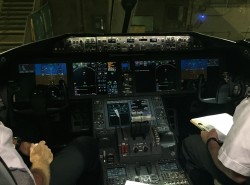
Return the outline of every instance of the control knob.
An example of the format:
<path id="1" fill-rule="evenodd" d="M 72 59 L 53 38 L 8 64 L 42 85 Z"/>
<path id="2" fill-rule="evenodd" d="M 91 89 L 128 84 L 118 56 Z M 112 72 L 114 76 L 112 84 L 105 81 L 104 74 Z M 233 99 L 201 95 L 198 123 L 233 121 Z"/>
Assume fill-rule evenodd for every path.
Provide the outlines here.
<path id="1" fill-rule="evenodd" d="M 136 153 L 140 150 L 136 147 L 133 148 L 134 153 Z"/>

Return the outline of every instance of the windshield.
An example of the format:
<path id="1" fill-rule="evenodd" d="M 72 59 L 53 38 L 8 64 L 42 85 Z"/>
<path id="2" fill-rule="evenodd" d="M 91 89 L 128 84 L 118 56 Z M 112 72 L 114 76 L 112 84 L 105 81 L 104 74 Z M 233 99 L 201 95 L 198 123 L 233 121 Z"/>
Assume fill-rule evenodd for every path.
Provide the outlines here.
<path id="1" fill-rule="evenodd" d="M 248 39 L 250 35 L 250 27 L 249 23 L 250 15 L 250 4 L 249 0 L 67 0 L 63 1 L 51 0 L 22 0 L 18 1 L 0 0 L 0 19 L 1 34 L 0 37 L 1 51 L 9 48 L 43 39 L 68 33 L 106 34 L 112 33 L 163 33 L 192 31 L 235 41 Z"/>

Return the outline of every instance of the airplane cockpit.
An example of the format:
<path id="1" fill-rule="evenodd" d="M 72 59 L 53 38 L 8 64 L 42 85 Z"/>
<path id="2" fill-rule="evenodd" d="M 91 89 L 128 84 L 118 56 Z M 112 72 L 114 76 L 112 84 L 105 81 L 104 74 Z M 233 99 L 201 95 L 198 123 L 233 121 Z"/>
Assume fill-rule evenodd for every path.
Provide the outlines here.
<path id="1" fill-rule="evenodd" d="M 249 43 L 245 41 L 236 42 L 195 32 L 177 32 L 166 34 L 66 34 L 23 45 L 0 54 L 1 93 L 0 110 L 2 121 L 19 136 L 26 140 L 38 141 L 44 138 L 53 150 L 57 151 L 66 146 L 71 139 L 83 135 L 92 136 L 98 140 L 99 154 L 101 164 L 103 185 L 124 185 L 127 180 L 149 184 L 165 185 L 170 184 L 192 185 L 191 181 L 183 169 L 179 154 L 182 141 L 188 135 L 201 132 L 189 122 L 191 118 L 204 115 L 226 112 L 232 115 L 236 106 L 245 96 L 249 95 L 250 70 L 250 50 Z"/>

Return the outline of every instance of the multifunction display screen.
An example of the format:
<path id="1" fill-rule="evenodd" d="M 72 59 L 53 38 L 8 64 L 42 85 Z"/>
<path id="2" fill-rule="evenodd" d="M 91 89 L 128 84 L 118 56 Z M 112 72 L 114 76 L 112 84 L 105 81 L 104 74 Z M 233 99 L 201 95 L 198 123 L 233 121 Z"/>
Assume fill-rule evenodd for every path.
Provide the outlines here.
<path id="1" fill-rule="evenodd" d="M 177 86 L 176 81 L 177 83 L 177 79 L 176 64 L 175 60 L 163 60 L 161 61 L 136 61 L 134 62 L 135 68 L 134 73 L 135 71 L 136 91 L 137 92 L 152 92 L 169 91 L 176 90 Z"/>
<path id="2" fill-rule="evenodd" d="M 121 127 L 127 125 L 131 125 L 131 123 L 144 122 L 151 121 L 152 117 L 152 115 L 148 99 L 138 99 L 136 100 L 128 100 L 112 101 L 108 101 L 107 104 L 107 108 L 109 123 L 109 127 Z"/>

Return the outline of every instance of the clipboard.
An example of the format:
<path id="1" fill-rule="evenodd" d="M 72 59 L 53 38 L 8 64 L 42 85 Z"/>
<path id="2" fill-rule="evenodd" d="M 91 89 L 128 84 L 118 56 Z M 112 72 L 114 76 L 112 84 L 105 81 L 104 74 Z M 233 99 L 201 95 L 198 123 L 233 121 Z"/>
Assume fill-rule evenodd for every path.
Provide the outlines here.
<path id="1" fill-rule="evenodd" d="M 218 135 L 218 139 L 223 142 L 226 136 L 231 128 L 233 124 L 233 116 L 227 113 L 220 113 L 222 114 L 217 114 L 200 117 L 196 118 L 193 118 L 189 121 L 201 130 L 208 131 L 212 130 L 210 129 L 214 129 L 216 130 Z"/>

